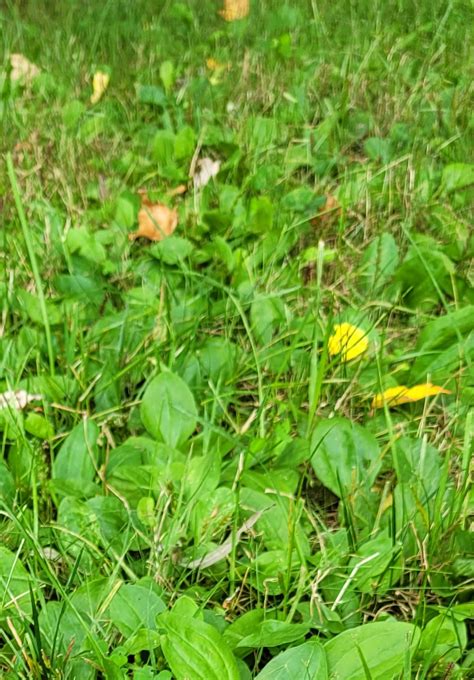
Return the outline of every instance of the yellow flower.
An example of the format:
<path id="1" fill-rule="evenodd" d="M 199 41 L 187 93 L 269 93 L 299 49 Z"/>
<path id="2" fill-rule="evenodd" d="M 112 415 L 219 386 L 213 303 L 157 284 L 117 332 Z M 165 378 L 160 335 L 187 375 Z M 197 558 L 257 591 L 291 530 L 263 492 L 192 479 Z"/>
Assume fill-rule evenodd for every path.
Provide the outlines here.
<path id="1" fill-rule="evenodd" d="M 340 354 L 343 361 L 349 361 L 361 355 L 368 349 L 369 343 L 366 332 L 361 329 L 349 323 L 345 322 L 334 326 L 334 331 L 329 339 L 328 350 L 330 355 Z"/>
<path id="2" fill-rule="evenodd" d="M 434 385 L 430 383 L 426 383 L 409 388 L 405 386 L 400 386 L 389 388 L 382 393 L 375 395 L 372 402 L 372 408 L 382 408 L 386 402 L 389 407 L 407 403 L 410 403 L 440 394 L 450 394 L 451 392 L 439 386 Z"/>
<path id="3" fill-rule="evenodd" d="M 101 71 L 97 71 L 93 77 L 93 93 L 90 98 L 90 102 L 95 105 L 102 97 L 108 86 L 110 78 L 109 74 Z"/>

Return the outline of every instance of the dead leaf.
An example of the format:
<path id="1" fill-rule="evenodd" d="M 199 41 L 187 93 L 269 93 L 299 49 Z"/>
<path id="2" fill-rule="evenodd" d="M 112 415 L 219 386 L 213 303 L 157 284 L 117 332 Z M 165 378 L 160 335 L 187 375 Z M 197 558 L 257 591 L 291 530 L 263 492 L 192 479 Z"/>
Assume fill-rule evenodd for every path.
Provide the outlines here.
<path id="1" fill-rule="evenodd" d="M 90 98 L 91 104 L 96 104 L 101 99 L 107 88 L 109 84 L 110 79 L 110 75 L 107 73 L 102 71 L 98 71 L 94 73 L 92 86 L 93 88 L 93 93 Z"/>
<path id="2" fill-rule="evenodd" d="M 338 221 L 342 212 L 341 207 L 337 199 L 333 195 L 329 194 L 326 197 L 326 202 L 317 215 L 311 219 L 312 226 L 317 226 L 328 227 Z"/>
<path id="3" fill-rule="evenodd" d="M 220 16 L 226 21 L 233 21 L 245 18 L 249 12 L 249 0 L 224 0 L 224 7 L 219 12 Z"/>
<path id="4" fill-rule="evenodd" d="M 224 559 L 228 555 L 232 552 L 233 545 L 239 541 L 243 533 L 248 532 L 256 523 L 265 511 L 266 510 L 261 510 L 254 513 L 249 519 L 245 521 L 239 529 L 235 532 L 235 536 L 231 535 L 226 541 L 215 549 L 204 556 L 190 562 L 181 562 L 182 566 L 192 569 L 200 568 L 203 569 L 213 565 Z"/>
<path id="5" fill-rule="evenodd" d="M 142 237 L 154 241 L 160 241 L 169 236 L 175 231 L 178 221 L 178 214 L 176 209 L 171 209 L 166 205 L 158 202 L 152 203 L 145 191 L 140 192 L 142 203 L 141 209 L 138 214 L 138 231 L 128 234 L 131 240 Z"/>
<path id="6" fill-rule="evenodd" d="M 38 394 L 30 394 L 23 390 L 9 390 L 0 394 L 0 409 L 8 408 L 9 407 L 18 410 L 24 409 L 30 402 L 43 400 L 43 396 Z"/>
<path id="7" fill-rule="evenodd" d="M 181 184 L 176 187 L 167 191 L 167 195 L 170 197 L 174 197 L 175 196 L 185 194 L 188 189 L 187 185 L 183 184 Z"/>
<path id="8" fill-rule="evenodd" d="M 33 63 L 28 60 L 25 56 L 20 53 L 15 53 L 10 55 L 10 62 L 12 69 L 10 77 L 15 81 L 20 81 L 26 84 L 31 83 L 40 73 L 40 69 Z"/>
<path id="9" fill-rule="evenodd" d="M 197 163 L 197 170 L 193 176 L 193 180 L 195 189 L 200 189 L 206 186 L 212 178 L 216 176 L 220 170 L 221 162 L 218 160 L 215 161 L 208 157 L 200 159 Z"/>

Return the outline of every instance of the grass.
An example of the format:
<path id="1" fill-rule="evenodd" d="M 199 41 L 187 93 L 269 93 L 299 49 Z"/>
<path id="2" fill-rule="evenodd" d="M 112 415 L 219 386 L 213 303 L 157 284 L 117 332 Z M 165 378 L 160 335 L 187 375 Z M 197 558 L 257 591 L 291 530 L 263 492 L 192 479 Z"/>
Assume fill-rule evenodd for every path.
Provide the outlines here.
<path id="1" fill-rule="evenodd" d="M 0 463 L 0 670 L 3 678 L 337 678 L 469 678 L 473 672 L 474 656 L 468 642 L 473 611 L 472 488 L 470 484 L 473 424 L 472 151 L 472 79 L 469 69 L 472 9 L 468 1 L 351 3 L 254 1 L 248 20 L 225 23 L 215 2 L 10 2 L 0 2 L 2 70 L 0 74 L 2 243 L 0 347 L 0 394 L 22 390 L 35 397 L 21 407 L 12 402 L 0 409 L 1 458 Z M 137 226 L 141 191 L 179 211 L 177 231 L 160 242 L 128 238 Z M 205 156 L 221 162 L 219 173 L 201 190 L 194 188 L 189 169 Z M 371 403 L 385 389 L 424 386 L 425 396 L 410 403 Z M 42 70 L 30 83 L 11 78 L 10 54 L 21 53 Z M 97 105 L 90 104 L 93 73 L 108 72 L 110 84 Z M 339 325 L 349 324 L 348 346 L 334 350 Z M 344 353 L 360 335 L 367 346 L 350 359 Z M 426 382 L 442 389 L 427 396 Z"/>

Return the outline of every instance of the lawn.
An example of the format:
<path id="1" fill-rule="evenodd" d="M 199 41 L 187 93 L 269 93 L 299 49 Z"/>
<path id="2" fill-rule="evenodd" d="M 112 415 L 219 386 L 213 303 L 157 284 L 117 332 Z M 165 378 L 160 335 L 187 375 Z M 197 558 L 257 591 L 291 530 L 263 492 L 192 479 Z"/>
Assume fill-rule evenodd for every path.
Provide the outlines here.
<path id="1" fill-rule="evenodd" d="M 470 480 L 474 421 L 473 154 L 472 3 L 467 0 L 251 0 L 249 15 L 231 21 L 219 14 L 221 0 L 0 0 L 0 263 L 0 677 L 12 679 L 327 680 L 460 679 L 474 677 L 474 653 L 468 642 L 474 616 L 474 496 Z"/>

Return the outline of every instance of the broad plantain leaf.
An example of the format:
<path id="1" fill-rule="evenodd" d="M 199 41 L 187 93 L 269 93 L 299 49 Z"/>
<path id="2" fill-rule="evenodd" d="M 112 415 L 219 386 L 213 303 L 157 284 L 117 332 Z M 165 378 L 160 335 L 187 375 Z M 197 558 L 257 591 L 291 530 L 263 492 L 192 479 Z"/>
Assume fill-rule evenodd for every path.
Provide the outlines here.
<path id="1" fill-rule="evenodd" d="M 366 292 L 376 291 L 382 287 L 395 271 L 399 263 L 399 254 L 398 247 L 393 236 L 389 233 L 384 232 L 381 236 L 376 237 L 370 244 L 363 255 L 360 267 L 360 280 L 362 289 Z"/>
<path id="2" fill-rule="evenodd" d="M 316 640 L 310 640 L 302 644 L 282 652 L 272 659 L 255 678 L 255 680 L 286 680 L 300 678 L 312 678 L 320 680 L 326 680 L 328 677 L 327 662 L 324 647 Z"/>
<path id="3" fill-rule="evenodd" d="M 61 480 L 71 482 L 79 485 L 93 481 L 98 463 L 98 452 L 97 441 L 99 434 L 99 429 L 93 420 L 85 419 L 72 430 L 62 445 L 54 461 L 52 471 L 52 478 L 56 480 Z"/>
<path id="4" fill-rule="evenodd" d="M 420 630 L 411 624 L 402 622 L 373 622 L 347 630 L 325 643 L 330 679 L 339 680 L 365 680 L 370 672 L 370 680 L 392 680 L 399 677 L 407 658 L 418 643 Z"/>
<path id="5" fill-rule="evenodd" d="M 194 398 L 186 383 L 178 376 L 170 372 L 164 372 L 152 380 L 146 389 L 141 406 L 141 418 L 145 427 L 151 435 L 173 447 L 178 447 L 186 441 L 193 432 L 196 426 L 197 411 Z"/>
<path id="6" fill-rule="evenodd" d="M 379 471 L 381 463 L 379 448 L 375 437 L 361 426 L 342 418 L 335 418 L 321 421 L 314 430 L 311 442 L 312 464 L 316 474 L 322 483 L 335 494 L 340 497 L 345 493 L 353 492 L 359 486 L 371 486 Z"/>
<path id="7" fill-rule="evenodd" d="M 181 680 L 239 680 L 240 676 L 237 666 L 236 660 L 222 635 L 211 625 L 191 616 L 183 616 L 177 612 L 164 612 L 158 619 L 159 626 L 165 629 L 166 633 L 162 636 L 161 645 L 163 653 L 176 679 Z"/>
<path id="8" fill-rule="evenodd" d="M 136 634 L 140 629 L 144 628 L 151 630 L 156 628 L 155 620 L 157 615 L 164 611 L 167 608 L 161 598 L 150 588 L 135 584 L 123 584 L 114 597 L 110 605 L 110 615 L 113 622 L 123 636 L 127 637 Z"/>

